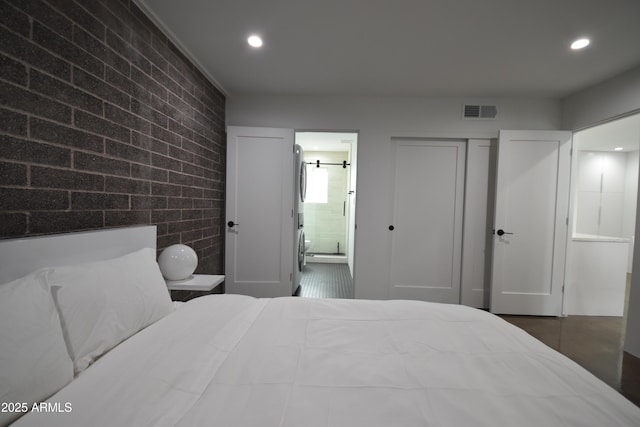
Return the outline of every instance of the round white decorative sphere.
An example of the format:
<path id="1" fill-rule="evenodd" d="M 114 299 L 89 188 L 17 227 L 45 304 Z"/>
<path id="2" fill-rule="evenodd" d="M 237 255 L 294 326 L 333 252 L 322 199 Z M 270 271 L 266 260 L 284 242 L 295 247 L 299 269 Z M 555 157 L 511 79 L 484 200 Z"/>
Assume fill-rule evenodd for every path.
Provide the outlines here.
<path id="1" fill-rule="evenodd" d="M 175 244 L 164 249 L 161 253 L 158 259 L 158 263 L 161 271 L 165 279 L 173 281 L 188 279 L 196 269 L 198 262 L 198 258 L 196 252 L 188 246 L 181 244 Z"/>

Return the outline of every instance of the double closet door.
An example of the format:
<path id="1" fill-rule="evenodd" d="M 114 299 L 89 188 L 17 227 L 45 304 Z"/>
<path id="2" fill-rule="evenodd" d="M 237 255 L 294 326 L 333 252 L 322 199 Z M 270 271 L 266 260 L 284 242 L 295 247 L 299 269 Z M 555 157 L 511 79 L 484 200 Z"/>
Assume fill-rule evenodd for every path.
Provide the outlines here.
<path id="1" fill-rule="evenodd" d="M 571 133 L 563 131 L 501 131 L 499 140 L 439 140 L 400 138 L 392 140 L 395 156 L 394 204 L 389 228 L 391 235 L 389 298 L 413 299 L 437 302 L 461 304 L 490 309 L 497 313 L 559 316 L 562 310 L 568 220 Z"/>

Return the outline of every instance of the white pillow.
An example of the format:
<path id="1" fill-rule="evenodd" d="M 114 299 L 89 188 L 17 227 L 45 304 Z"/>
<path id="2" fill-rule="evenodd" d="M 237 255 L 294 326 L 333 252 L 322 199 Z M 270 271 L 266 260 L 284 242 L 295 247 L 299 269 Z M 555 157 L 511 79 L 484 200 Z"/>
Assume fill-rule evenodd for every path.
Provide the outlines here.
<path id="1" fill-rule="evenodd" d="M 79 374 L 98 358 L 127 338 L 170 313 L 173 307 L 167 287 L 155 259 L 155 250 L 147 248 L 114 259 L 71 266 L 53 268 L 49 270 L 48 279 L 54 299 L 59 311 L 62 328 L 70 355 L 73 361 L 75 374 Z"/>
<path id="2" fill-rule="evenodd" d="M 45 278 L 45 271 L 41 270 L 14 281 L 0 285 L 0 403 L 14 406 L 5 408 L 0 413 L 0 425 L 5 425 L 30 409 L 33 403 L 44 401 L 73 379 L 73 364 L 66 347 L 57 311 Z M 28 404 L 24 406 L 15 407 L 16 402 Z"/>

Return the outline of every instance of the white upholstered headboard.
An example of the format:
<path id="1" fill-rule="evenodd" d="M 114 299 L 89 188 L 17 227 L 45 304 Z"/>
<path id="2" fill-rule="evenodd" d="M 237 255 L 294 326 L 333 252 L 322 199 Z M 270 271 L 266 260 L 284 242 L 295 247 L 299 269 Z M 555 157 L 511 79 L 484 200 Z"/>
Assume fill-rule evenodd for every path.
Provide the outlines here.
<path id="1" fill-rule="evenodd" d="M 146 247 L 156 249 L 156 225 L 149 226 L 138 226 L 39 236 L 0 240 L 0 283 L 4 283 L 14 280 L 40 268 L 76 264 L 104 260 L 117 257 Z"/>

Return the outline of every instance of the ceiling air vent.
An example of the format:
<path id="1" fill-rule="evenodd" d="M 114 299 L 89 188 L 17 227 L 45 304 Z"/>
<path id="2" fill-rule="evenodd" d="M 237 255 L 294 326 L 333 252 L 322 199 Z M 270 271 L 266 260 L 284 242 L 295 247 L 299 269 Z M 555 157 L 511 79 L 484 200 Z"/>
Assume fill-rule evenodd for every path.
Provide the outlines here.
<path id="1" fill-rule="evenodd" d="M 463 119 L 491 120 L 495 119 L 497 115 L 497 107 L 494 105 L 465 104 L 464 104 L 463 107 Z"/>

